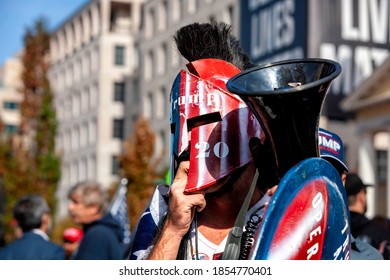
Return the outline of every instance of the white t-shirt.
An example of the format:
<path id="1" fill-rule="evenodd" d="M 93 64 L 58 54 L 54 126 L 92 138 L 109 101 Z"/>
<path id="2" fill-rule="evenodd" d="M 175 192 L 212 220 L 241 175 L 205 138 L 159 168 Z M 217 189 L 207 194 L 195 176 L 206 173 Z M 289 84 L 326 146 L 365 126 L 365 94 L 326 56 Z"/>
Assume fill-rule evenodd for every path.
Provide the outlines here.
<path id="1" fill-rule="evenodd" d="M 218 245 L 213 243 L 207 239 L 197 230 L 198 242 L 198 260 L 212 260 L 218 259 L 223 252 L 224 251 L 228 236 L 226 236 L 222 242 Z M 196 258 L 196 240 L 194 223 L 193 221 L 191 228 L 189 244 L 189 254 L 188 258 L 195 260 Z M 258 202 L 249 209 L 246 215 L 246 223 L 250 218 L 251 214 L 260 207 L 264 205 L 271 198 L 267 195 L 264 195 Z M 263 217 L 265 208 L 262 208 L 258 213 L 259 217 Z"/>

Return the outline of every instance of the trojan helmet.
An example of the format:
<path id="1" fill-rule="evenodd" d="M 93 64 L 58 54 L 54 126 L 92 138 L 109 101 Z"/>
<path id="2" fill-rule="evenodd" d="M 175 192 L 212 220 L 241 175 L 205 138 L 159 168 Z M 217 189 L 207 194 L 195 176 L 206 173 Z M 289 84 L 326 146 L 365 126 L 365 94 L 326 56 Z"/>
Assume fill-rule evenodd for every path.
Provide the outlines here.
<path id="1" fill-rule="evenodd" d="M 170 116 L 171 128 L 171 184 L 176 173 L 179 163 L 184 160 L 189 160 L 190 164 L 185 192 L 195 192 L 212 186 L 219 180 L 228 176 L 251 161 L 252 157 L 248 142 L 254 137 L 262 139 L 262 132 L 260 124 L 245 103 L 236 95 L 232 94 L 226 90 L 226 81 L 241 71 L 229 62 L 217 59 L 200 59 L 187 64 L 189 72 L 182 70 L 177 76 L 172 87 L 170 98 L 171 112 Z"/>

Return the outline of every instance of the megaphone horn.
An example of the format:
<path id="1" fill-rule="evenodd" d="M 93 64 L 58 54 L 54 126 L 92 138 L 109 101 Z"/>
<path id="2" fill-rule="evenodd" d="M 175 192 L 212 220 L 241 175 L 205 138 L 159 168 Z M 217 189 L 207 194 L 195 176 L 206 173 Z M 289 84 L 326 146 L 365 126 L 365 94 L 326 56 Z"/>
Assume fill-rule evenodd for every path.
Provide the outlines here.
<path id="1" fill-rule="evenodd" d="M 272 155 L 274 163 L 273 173 L 270 184 L 276 184 L 291 167 L 306 158 L 319 156 L 318 143 L 318 129 L 321 110 L 332 81 L 341 73 L 341 66 L 336 62 L 324 59 L 293 59 L 260 66 L 257 66 L 239 73 L 230 79 L 227 83 L 227 89 L 231 92 L 240 96 L 257 118 L 266 134 L 266 143 Z M 259 163 L 265 160 L 260 153 L 255 160 Z M 262 164 L 270 165 L 270 162 Z"/>

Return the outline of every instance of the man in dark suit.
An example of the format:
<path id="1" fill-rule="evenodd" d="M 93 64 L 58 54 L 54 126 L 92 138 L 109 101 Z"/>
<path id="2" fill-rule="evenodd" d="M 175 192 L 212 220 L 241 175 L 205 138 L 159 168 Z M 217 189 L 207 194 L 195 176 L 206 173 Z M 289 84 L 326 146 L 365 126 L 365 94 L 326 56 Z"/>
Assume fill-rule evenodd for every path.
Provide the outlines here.
<path id="1" fill-rule="evenodd" d="M 21 198 L 14 206 L 13 213 L 16 220 L 23 233 L 21 237 L 0 250 L 0 259 L 5 260 L 61 260 L 65 259 L 65 253 L 62 247 L 50 241 L 48 235 L 50 228 L 50 211 L 47 203 L 41 196 L 35 195 L 28 195 Z"/>

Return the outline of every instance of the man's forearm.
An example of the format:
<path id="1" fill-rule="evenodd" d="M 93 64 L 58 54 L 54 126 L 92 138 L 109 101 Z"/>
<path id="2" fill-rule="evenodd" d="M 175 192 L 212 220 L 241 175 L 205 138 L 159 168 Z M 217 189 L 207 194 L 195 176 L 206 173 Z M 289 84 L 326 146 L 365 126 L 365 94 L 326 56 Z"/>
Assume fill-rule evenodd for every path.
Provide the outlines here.
<path id="1" fill-rule="evenodd" d="M 161 233 L 161 234 L 149 255 L 147 259 L 152 260 L 176 260 L 182 236 L 176 232 L 165 227 Z"/>

